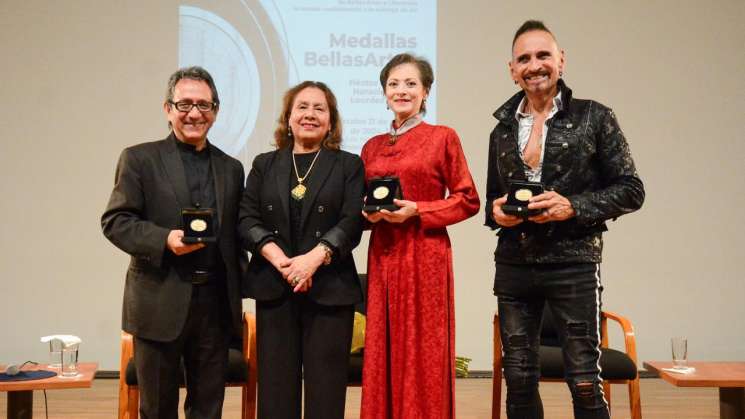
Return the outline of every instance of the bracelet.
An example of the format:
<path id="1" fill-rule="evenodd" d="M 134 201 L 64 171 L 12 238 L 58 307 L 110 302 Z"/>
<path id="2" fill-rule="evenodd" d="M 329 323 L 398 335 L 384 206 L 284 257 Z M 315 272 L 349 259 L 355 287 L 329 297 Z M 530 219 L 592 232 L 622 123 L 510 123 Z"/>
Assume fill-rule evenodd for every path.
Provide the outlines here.
<path id="1" fill-rule="evenodd" d="M 317 246 L 321 247 L 325 254 L 324 260 L 323 261 L 323 265 L 328 265 L 331 263 L 331 259 L 333 254 L 333 250 L 327 245 L 322 242 Z"/>

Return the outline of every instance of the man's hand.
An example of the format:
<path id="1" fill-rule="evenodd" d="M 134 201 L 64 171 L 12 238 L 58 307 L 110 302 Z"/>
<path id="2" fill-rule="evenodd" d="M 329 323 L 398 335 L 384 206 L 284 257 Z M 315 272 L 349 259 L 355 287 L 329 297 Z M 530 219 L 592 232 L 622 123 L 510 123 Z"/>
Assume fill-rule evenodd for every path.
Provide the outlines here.
<path id="1" fill-rule="evenodd" d="M 529 217 L 529 220 L 536 223 L 544 223 L 554 221 L 563 221 L 574 217 L 576 213 L 569 200 L 565 197 L 554 191 L 548 191 L 536 196 L 532 197 L 528 206 L 529 209 L 542 209 L 541 213 L 535 216 Z"/>
<path id="2" fill-rule="evenodd" d="M 506 214 L 502 211 L 501 207 L 506 203 L 507 199 L 507 194 L 493 201 L 492 216 L 495 222 L 499 225 L 503 227 L 512 227 L 519 224 L 523 222 L 523 218 L 512 215 Z"/>
<path id="3" fill-rule="evenodd" d="M 182 242 L 182 238 L 184 234 L 183 230 L 171 230 L 168 235 L 167 240 L 167 246 L 169 250 L 178 256 L 184 255 L 205 247 L 205 244 L 201 243 L 191 244 L 186 244 Z"/>

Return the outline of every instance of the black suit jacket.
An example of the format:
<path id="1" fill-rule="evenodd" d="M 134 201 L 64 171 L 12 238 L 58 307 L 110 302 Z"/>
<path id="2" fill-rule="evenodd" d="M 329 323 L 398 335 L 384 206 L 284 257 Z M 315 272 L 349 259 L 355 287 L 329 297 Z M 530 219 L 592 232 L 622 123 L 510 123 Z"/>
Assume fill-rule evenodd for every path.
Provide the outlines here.
<path id="1" fill-rule="evenodd" d="M 192 206 L 182 161 L 172 133 L 167 139 L 132 146 L 122 152 L 116 169 L 115 184 L 109 202 L 101 220 L 104 235 L 117 247 L 132 256 L 126 277 L 123 301 L 122 329 L 141 338 L 167 342 L 177 338 L 185 323 L 192 292 L 190 278 L 191 268 L 166 248 L 167 236 L 172 229 L 183 229 L 181 210 Z M 241 326 L 240 273 L 239 260 L 246 255 L 237 245 L 236 224 L 240 199 L 243 189 L 244 172 L 241 163 L 209 143 L 219 222 L 217 244 L 226 269 L 226 286 L 233 325 L 237 332 Z"/>
<path id="2" fill-rule="evenodd" d="M 350 305 L 361 301 L 362 295 L 356 268 L 351 252 L 359 244 L 362 230 L 361 212 L 364 189 L 364 168 L 359 156 L 343 151 L 328 150 L 323 148 L 304 184 L 308 188 L 303 201 L 301 220 L 301 236 L 296 244 L 300 254 L 306 253 L 323 240 L 333 246 L 335 252 L 330 265 L 323 265 L 314 273 L 312 286 L 308 292 L 308 297 L 317 303 L 325 305 Z M 246 186 L 240 206 L 239 233 L 245 249 L 253 253 L 242 286 L 243 296 L 265 301 L 277 299 L 293 291 L 279 273 L 261 254 L 256 245 L 264 244 L 270 236 L 288 257 L 292 257 L 290 213 L 290 180 L 292 163 L 291 146 L 256 156 L 246 182 Z"/>

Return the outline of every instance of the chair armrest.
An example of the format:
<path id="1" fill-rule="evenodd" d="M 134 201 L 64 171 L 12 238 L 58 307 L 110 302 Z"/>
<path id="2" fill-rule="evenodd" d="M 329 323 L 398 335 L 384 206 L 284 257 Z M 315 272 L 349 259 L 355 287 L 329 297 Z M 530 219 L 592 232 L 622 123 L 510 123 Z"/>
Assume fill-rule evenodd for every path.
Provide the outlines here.
<path id="1" fill-rule="evenodd" d="M 501 368 L 502 364 L 502 348 L 500 328 L 499 319 L 498 313 L 495 313 L 493 319 L 493 362 L 493 366 Z"/>
<path id="2" fill-rule="evenodd" d="M 127 332 L 121 331 L 121 345 L 120 368 L 120 381 L 124 382 L 126 369 L 130 361 L 134 357 L 133 340 L 133 336 Z"/>
<path id="3" fill-rule="evenodd" d="M 602 311 L 601 317 L 603 323 L 606 323 L 608 318 L 618 323 L 622 329 L 624 336 L 626 353 L 638 367 L 636 352 L 635 333 L 632 323 L 627 318 L 612 312 Z M 603 339 L 607 346 L 607 327 L 603 335 Z"/>
<path id="4" fill-rule="evenodd" d="M 503 362 L 502 355 L 502 348 L 500 328 L 498 312 L 495 312 L 493 319 L 493 365 L 492 388 L 492 418 L 499 418 L 500 414 L 502 389 L 502 366 Z"/>
<path id="5" fill-rule="evenodd" d="M 130 392 L 131 390 L 126 380 L 126 370 L 129 363 L 133 356 L 133 336 L 127 332 L 121 331 L 121 350 L 119 376 L 118 415 L 119 418 L 125 418 L 130 410 L 131 407 L 137 403 L 135 398 L 135 401 L 130 400 Z"/>
<path id="6" fill-rule="evenodd" d="M 249 374 L 257 374 L 257 357 L 256 334 L 256 324 L 255 315 L 249 312 L 245 312 L 243 318 L 244 327 L 243 328 L 243 353 L 247 365 L 249 369 Z"/>

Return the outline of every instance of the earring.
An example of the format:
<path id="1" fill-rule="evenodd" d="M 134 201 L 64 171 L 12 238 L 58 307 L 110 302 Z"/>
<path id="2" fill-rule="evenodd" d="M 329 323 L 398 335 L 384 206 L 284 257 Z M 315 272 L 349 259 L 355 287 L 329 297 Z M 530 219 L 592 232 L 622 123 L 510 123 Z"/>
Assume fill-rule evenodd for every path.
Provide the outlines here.
<path id="1" fill-rule="evenodd" d="M 560 71 L 559 73 L 560 77 L 563 77 L 563 71 Z"/>
<path id="2" fill-rule="evenodd" d="M 289 129 L 288 128 L 288 132 L 287 134 L 288 138 L 292 138 L 293 136 L 292 131 Z"/>
<path id="3" fill-rule="evenodd" d="M 389 110 L 390 110 L 389 104 L 386 102 L 386 109 Z"/>
<path id="4" fill-rule="evenodd" d="M 517 80 L 513 80 L 514 84 L 516 84 L 517 86 L 518 82 Z"/>

